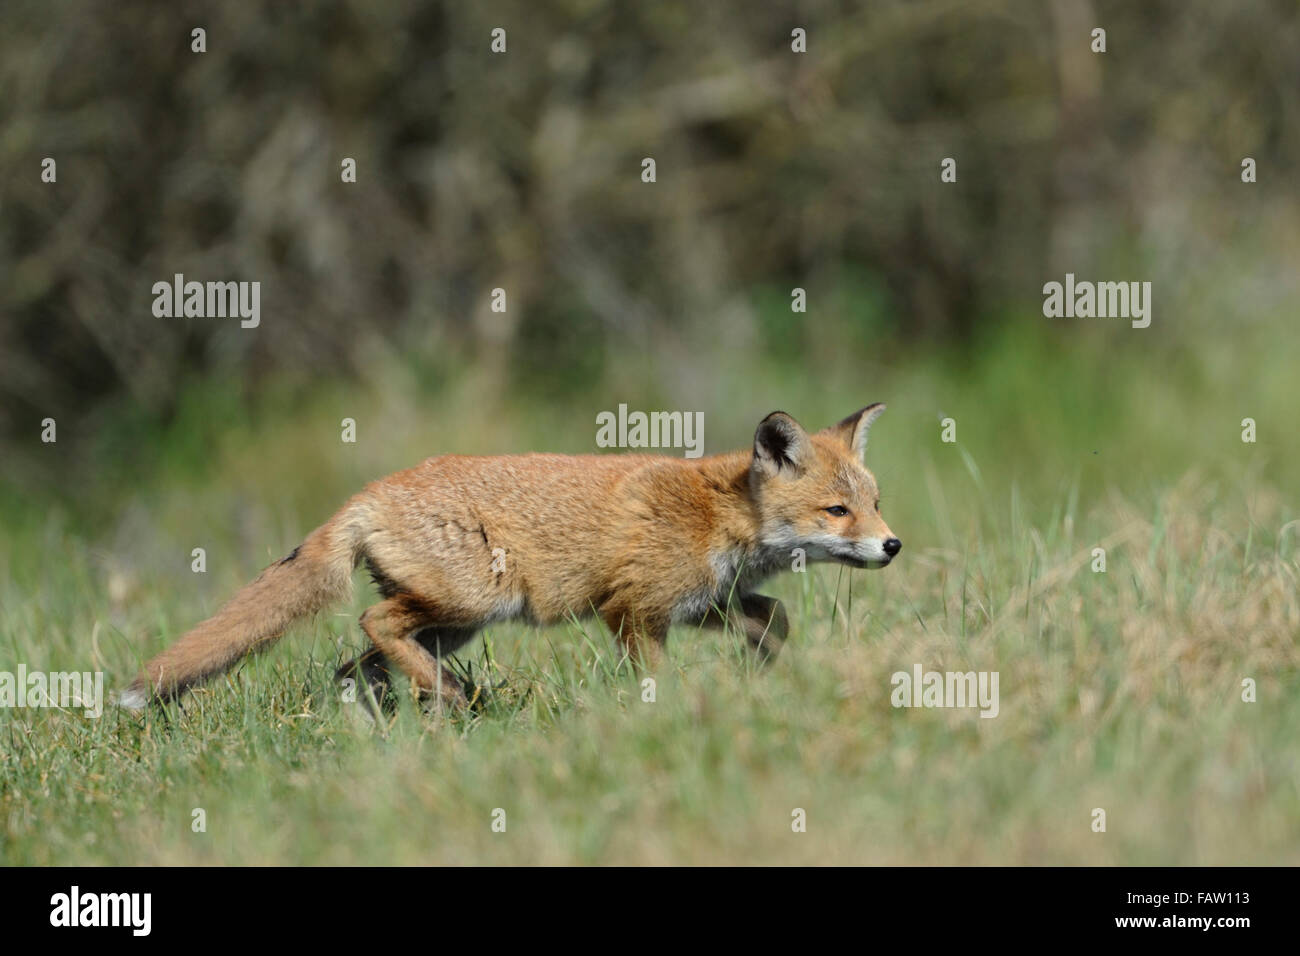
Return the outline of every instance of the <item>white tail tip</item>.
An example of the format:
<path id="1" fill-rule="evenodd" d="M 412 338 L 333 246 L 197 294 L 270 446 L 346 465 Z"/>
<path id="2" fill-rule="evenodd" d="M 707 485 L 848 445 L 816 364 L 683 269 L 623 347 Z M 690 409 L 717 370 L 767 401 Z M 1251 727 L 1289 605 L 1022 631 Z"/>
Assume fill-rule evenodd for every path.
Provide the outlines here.
<path id="1" fill-rule="evenodd" d="M 121 693 L 118 697 L 116 702 L 118 706 L 133 712 L 140 712 L 145 708 L 148 702 L 146 696 L 141 690 L 130 688 Z"/>

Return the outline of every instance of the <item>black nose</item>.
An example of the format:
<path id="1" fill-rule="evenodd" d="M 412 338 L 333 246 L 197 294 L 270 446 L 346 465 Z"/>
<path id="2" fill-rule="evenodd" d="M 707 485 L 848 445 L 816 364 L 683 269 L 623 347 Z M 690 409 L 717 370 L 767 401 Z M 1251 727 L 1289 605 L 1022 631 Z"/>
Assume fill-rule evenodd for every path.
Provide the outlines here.
<path id="1" fill-rule="evenodd" d="M 883 549 L 891 559 L 900 552 L 902 545 L 901 539 L 896 538 L 888 538 L 883 543 Z"/>

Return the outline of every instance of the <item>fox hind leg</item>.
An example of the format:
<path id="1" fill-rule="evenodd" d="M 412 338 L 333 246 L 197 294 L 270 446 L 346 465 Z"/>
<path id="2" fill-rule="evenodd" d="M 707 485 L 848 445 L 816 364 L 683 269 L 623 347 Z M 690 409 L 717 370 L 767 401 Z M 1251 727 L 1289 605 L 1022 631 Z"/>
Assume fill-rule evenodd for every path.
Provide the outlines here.
<path id="1" fill-rule="evenodd" d="M 460 680 L 438 659 L 468 642 L 475 635 L 475 629 L 439 626 L 435 613 L 425 601 L 410 593 L 398 593 L 369 608 L 361 617 L 361 626 L 373 644 L 373 649 L 407 676 L 421 696 L 435 696 L 444 703 L 462 706 L 469 703 Z"/>
<path id="2" fill-rule="evenodd" d="M 383 651 L 377 646 L 373 645 L 364 653 L 343 665 L 336 672 L 336 681 L 352 679 L 365 702 L 371 706 L 378 704 L 383 712 L 391 713 L 397 701 L 393 693 L 393 666 Z M 428 627 L 414 633 L 414 639 L 438 660 L 467 644 L 476 634 L 476 630 L 471 628 Z"/>
<path id="3" fill-rule="evenodd" d="M 454 652 L 470 642 L 477 634 L 477 628 L 460 628 L 439 626 L 425 629 L 415 634 L 415 640 L 430 654 L 438 659 L 444 683 L 450 678 L 460 690 L 462 703 L 468 695 L 470 704 L 474 703 L 476 695 L 470 695 L 474 688 L 466 688 L 463 682 L 454 676 L 446 664 L 442 663 L 444 657 Z"/>
<path id="4" fill-rule="evenodd" d="M 336 671 L 335 679 L 340 682 L 352 680 L 359 699 L 372 709 L 377 705 L 384 712 L 391 712 L 395 702 L 391 693 L 392 677 L 387 657 L 376 647 L 372 646 L 364 653 L 343 665 Z"/>

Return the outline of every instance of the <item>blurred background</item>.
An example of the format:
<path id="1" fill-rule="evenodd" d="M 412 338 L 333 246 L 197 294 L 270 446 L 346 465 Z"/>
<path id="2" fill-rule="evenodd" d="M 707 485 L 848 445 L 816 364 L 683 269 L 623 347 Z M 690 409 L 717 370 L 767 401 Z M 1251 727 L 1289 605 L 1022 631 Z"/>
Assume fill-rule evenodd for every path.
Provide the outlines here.
<path id="1" fill-rule="evenodd" d="M 1239 419 L 1252 414 L 1279 448 L 1254 463 L 1280 481 L 1294 475 L 1282 436 L 1293 411 L 1300 217 L 1293 174 L 1300 156 L 1300 15 L 1294 2 L 927 2 L 718 4 L 573 2 L 114 3 L 9 2 L 0 36 L 0 450 L 10 523 L 79 513 L 95 531 L 127 534 L 105 510 L 172 478 L 236 472 L 229 508 L 289 507 L 315 519 L 354 483 L 441 451 L 595 450 L 595 413 L 618 406 L 705 411 L 707 452 L 746 445 L 759 417 L 780 406 L 816 427 L 870 401 L 889 401 L 900 441 L 936 447 L 941 417 L 955 417 L 962 441 L 1025 479 L 1163 480 L 1240 448 Z M 1142 331 L 1119 319 L 1044 319 L 1042 285 L 1069 272 L 1081 279 L 1152 282 L 1152 325 Z M 152 285 L 179 273 L 190 279 L 261 282 L 261 326 L 250 330 L 231 319 L 154 317 Z M 305 474 L 331 477 L 295 494 L 279 484 Z M 339 421 L 358 419 L 358 445 L 339 445 Z M 39 441 L 44 418 L 57 420 L 57 446 Z M 1258 183 L 1241 182 L 1242 158 L 1257 160 Z M 357 183 L 340 182 L 342 159 L 356 159 Z M 57 160 L 57 183 L 41 182 L 43 158 Z M 807 53 L 791 52 L 792 29 L 806 30 Z M 956 183 L 939 181 L 946 157 L 956 159 Z M 191 52 L 193 28 L 206 30 L 206 53 Z M 807 312 L 791 311 L 792 289 L 806 290 Z M 495 27 L 506 29 L 506 53 L 490 50 Z M 657 182 L 642 182 L 643 158 L 655 159 Z M 1096 26 L 1106 29 L 1106 53 L 1091 51 Z M 506 312 L 491 310 L 493 288 L 506 290 Z"/>

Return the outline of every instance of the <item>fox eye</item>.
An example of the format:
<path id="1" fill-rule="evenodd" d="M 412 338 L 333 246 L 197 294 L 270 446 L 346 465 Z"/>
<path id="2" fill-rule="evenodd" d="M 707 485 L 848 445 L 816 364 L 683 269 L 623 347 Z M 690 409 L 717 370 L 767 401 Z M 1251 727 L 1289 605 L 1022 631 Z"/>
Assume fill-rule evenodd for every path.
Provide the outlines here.
<path id="1" fill-rule="evenodd" d="M 875 509 L 877 513 L 880 513 L 880 504 L 878 499 L 875 503 Z"/>
<path id="2" fill-rule="evenodd" d="M 848 509 L 840 504 L 822 509 L 824 510 L 833 516 L 840 517 L 844 516 L 848 514 Z"/>

